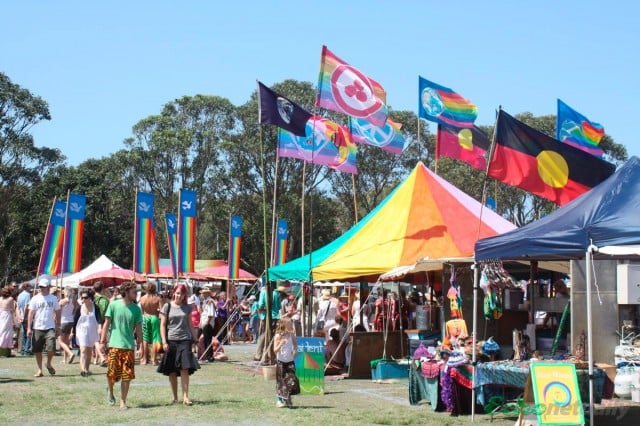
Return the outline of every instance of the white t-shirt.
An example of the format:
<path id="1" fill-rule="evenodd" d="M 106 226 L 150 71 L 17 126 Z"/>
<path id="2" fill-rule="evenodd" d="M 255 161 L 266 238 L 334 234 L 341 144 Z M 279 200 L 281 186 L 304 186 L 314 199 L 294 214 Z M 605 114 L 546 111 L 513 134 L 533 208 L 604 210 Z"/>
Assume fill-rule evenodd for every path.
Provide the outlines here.
<path id="1" fill-rule="evenodd" d="M 60 311 L 60 306 L 57 297 L 51 294 L 44 296 L 39 293 L 30 300 L 29 305 L 29 310 L 34 312 L 32 324 L 33 329 L 38 330 L 47 330 L 55 328 L 55 312 Z"/>
<path id="2" fill-rule="evenodd" d="M 202 305 L 200 328 L 204 327 L 208 323 L 213 326 L 215 321 L 216 314 L 215 305 L 215 301 L 210 297 L 203 300 Z"/>

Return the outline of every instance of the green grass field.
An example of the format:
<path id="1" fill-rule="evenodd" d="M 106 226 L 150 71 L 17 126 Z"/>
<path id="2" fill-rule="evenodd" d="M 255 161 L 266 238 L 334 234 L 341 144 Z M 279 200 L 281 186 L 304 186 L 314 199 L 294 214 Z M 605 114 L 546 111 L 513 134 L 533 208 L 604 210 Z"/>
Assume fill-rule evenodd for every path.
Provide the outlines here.
<path id="1" fill-rule="evenodd" d="M 367 380 L 326 380 L 325 395 L 294 396 L 294 409 L 276 408 L 275 381 L 264 379 L 260 370 L 250 362 L 255 346 L 248 344 L 225 346 L 230 361 L 205 364 L 191 378 L 190 396 L 194 403 L 191 407 L 170 403 L 171 395 L 167 378 L 155 372 L 155 367 L 136 365 L 136 379 L 132 382 L 127 403 L 130 408 L 122 412 L 118 406 L 109 406 L 106 401 L 106 368 L 92 365 L 93 375 L 87 378 L 81 377 L 77 359 L 72 365 L 61 364 L 62 357 L 54 357 L 55 376 L 33 377 L 36 367 L 34 357 L 0 358 L 0 379 L 2 394 L 0 413 L 0 424 L 93 424 L 224 424 L 269 425 L 310 424 L 327 426 L 336 424 L 421 425 L 427 424 L 450 425 L 470 424 L 470 416 L 456 418 L 444 413 L 433 413 L 429 405 L 416 407 L 408 405 L 408 383 L 377 384 Z M 476 417 L 476 424 L 489 424 L 489 418 L 485 415 Z M 503 420 L 492 424 L 513 424 L 513 420 Z M 119 396 L 119 384 L 116 384 L 116 400 Z"/>

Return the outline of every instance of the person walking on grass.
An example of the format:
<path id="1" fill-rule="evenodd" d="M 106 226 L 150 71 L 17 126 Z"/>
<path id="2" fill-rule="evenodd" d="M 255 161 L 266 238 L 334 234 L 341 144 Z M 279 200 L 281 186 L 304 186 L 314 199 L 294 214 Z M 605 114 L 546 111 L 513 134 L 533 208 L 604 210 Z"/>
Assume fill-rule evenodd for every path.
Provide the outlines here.
<path id="1" fill-rule="evenodd" d="M 98 341 L 98 323 L 96 315 L 97 309 L 93 301 L 93 290 L 89 289 L 87 290 L 82 290 L 80 294 L 80 302 L 79 315 L 76 327 L 76 337 L 77 343 L 80 348 L 80 361 L 81 377 L 88 377 L 90 374 L 90 368 L 93 348 Z"/>
<path id="2" fill-rule="evenodd" d="M 274 350 L 277 359 L 276 376 L 276 380 L 277 400 L 276 407 L 280 408 L 285 407 L 292 407 L 291 395 L 298 393 L 299 382 L 296 376 L 296 372 L 294 359 L 297 352 L 297 343 L 291 319 L 287 316 L 279 320 L 276 330 L 274 340 Z"/>
<path id="3" fill-rule="evenodd" d="M 75 358 L 75 354 L 71 351 L 71 338 L 74 325 L 74 316 L 77 305 L 77 302 L 74 296 L 73 291 L 70 287 L 65 287 L 63 291 L 64 297 L 59 301 L 61 316 L 61 330 L 58 336 L 58 344 L 64 353 L 62 363 L 66 363 L 71 364 Z"/>
<path id="4" fill-rule="evenodd" d="M 59 332 L 60 316 L 60 306 L 57 297 L 49 293 L 51 284 L 49 278 L 39 278 L 38 285 L 40 292 L 31 299 L 28 306 L 28 317 L 27 336 L 32 339 L 32 350 L 35 355 L 38 369 L 34 377 L 43 377 L 42 369 L 43 349 L 47 351 L 47 358 L 46 369 L 50 375 L 55 375 L 56 371 L 52 365 L 56 342 L 56 338 Z"/>
<path id="5" fill-rule="evenodd" d="M 107 345 L 107 337 L 109 333 L 107 360 L 107 373 L 108 389 L 107 402 L 111 405 L 115 405 L 114 385 L 117 381 L 121 381 L 120 409 L 125 410 L 129 407 L 126 403 L 131 380 L 135 380 L 135 355 L 134 351 L 137 344 L 139 355 L 141 355 L 142 317 L 142 311 L 136 303 L 137 291 L 135 282 L 126 282 L 120 286 L 120 297 L 109 304 L 106 312 L 100 340 L 101 346 Z"/>
<path id="6" fill-rule="evenodd" d="M 93 285 L 94 297 L 94 304 L 98 312 L 98 334 L 101 335 L 106 311 L 110 302 L 108 297 L 104 294 L 107 290 L 102 281 L 98 281 Z M 95 360 L 94 365 L 100 363 L 101 365 L 106 367 L 106 353 L 104 352 L 105 348 L 101 346 L 99 342 L 96 342 L 95 348 Z"/>
<path id="7" fill-rule="evenodd" d="M 197 333 L 192 321 L 191 313 L 193 308 L 187 302 L 187 287 L 183 284 L 177 284 L 174 289 L 171 301 L 163 305 L 160 311 L 160 331 L 164 352 L 163 356 L 157 371 L 169 377 L 169 380 L 173 398 L 171 403 L 177 403 L 177 375 L 180 375 L 182 394 L 182 401 L 185 406 L 189 406 L 193 404 L 189 397 L 189 375 L 193 374 L 200 367 L 191 349 L 193 343 L 197 341 Z"/>
<path id="8" fill-rule="evenodd" d="M 161 345 L 159 312 L 162 305 L 162 298 L 158 295 L 155 283 L 148 283 L 145 288 L 146 294 L 140 298 L 139 304 L 143 313 L 143 321 L 142 328 L 143 332 L 142 343 L 142 357 L 140 361 L 140 365 L 144 365 L 150 362 L 155 366 L 158 366 L 159 352 L 159 346 Z"/>

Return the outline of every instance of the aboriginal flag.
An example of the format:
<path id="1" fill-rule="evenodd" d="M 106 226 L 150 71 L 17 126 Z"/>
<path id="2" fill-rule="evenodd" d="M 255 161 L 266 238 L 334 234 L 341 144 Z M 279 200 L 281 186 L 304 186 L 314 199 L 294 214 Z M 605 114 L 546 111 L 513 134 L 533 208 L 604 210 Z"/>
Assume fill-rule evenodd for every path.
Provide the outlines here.
<path id="1" fill-rule="evenodd" d="M 491 142 L 487 135 L 480 129 L 475 126 L 471 128 L 459 128 L 439 123 L 438 128 L 436 150 L 436 159 L 442 156 L 461 160 L 467 163 L 473 167 L 484 172 L 486 169 L 486 157 L 489 150 Z"/>
<path id="2" fill-rule="evenodd" d="M 582 194 L 606 179 L 615 171 L 615 166 L 576 148 L 558 141 L 528 126 L 501 110 L 498 117 L 496 135 L 496 144 L 487 175 L 498 180 L 549 200 L 559 205 L 563 205 Z"/>

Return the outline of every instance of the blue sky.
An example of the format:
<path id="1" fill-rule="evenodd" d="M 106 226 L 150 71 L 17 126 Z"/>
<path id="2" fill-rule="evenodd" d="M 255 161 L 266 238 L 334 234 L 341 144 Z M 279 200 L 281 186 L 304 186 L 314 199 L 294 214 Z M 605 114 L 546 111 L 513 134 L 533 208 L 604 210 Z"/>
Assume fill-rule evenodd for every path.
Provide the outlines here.
<path id="1" fill-rule="evenodd" d="M 131 128 L 141 119 L 159 113 L 164 104 L 185 95 L 205 94 L 225 97 L 238 106 L 246 102 L 256 87 L 256 78 L 269 85 L 289 78 L 316 83 L 322 45 L 384 86 L 391 109 L 417 111 L 418 75 L 453 89 L 474 102 L 480 110 L 476 124 L 493 124 L 497 106 L 512 114 L 528 111 L 536 115 L 555 114 L 558 97 L 592 120 L 600 123 L 615 141 L 626 146 L 630 155 L 640 155 L 640 141 L 633 128 L 640 98 L 639 72 L 640 58 L 640 2 L 542 1 L 437 2 L 429 1 L 246 1 L 36 1 L 4 2 L 0 30 L 0 68 L 10 79 L 48 102 L 53 120 L 39 124 L 32 129 L 37 145 L 60 148 L 73 166 L 87 159 L 104 157 L 124 147 L 122 141 L 131 135 Z"/>

